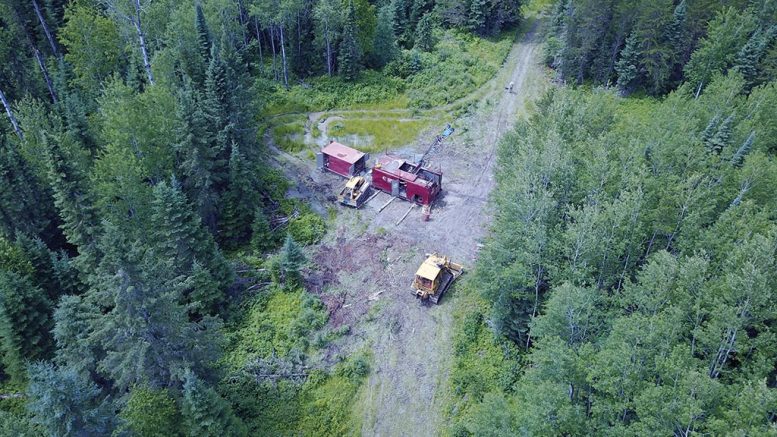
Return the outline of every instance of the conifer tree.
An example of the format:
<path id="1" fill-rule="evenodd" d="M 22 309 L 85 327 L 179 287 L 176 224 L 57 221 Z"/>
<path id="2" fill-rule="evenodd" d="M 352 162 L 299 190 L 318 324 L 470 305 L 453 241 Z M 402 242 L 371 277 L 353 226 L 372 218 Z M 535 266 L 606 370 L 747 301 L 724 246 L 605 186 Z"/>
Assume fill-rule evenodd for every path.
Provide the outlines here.
<path id="1" fill-rule="evenodd" d="M 289 233 L 281 251 L 280 265 L 282 277 L 286 285 L 291 288 L 296 287 L 301 285 L 301 279 L 300 271 L 305 261 L 305 256 L 298 244 L 293 239 Z"/>
<path id="2" fill-rule="evenodd" d="M 720 114 L 716 114 L 708 123 L 704 130 L 702 132 L 701 136 L 701 140 L 704 145 L 709 148 L 708 144 L 718 130 L 720 122 Z"/>
<path id="3" fill-rule="evenodd" d="M 197 2 L 195 8 L 196 17 L 195 20 L 195 24 L 197 35 L 197 39 L 200 53 L 202 57 L 203 61 L 207 63 L 210 59 L 212 40 L 210 32 L 200 2 Z"/>
<path id="4" fill-rule="evenodd" d="M 681 68 L 687 61 L 690 55 L 689 48 L 692 42 L 687 29 L 687 4 L 685 0 L 682 0 L 675 8 L 672 20 L 668 30 L 670 43 L 674 51 L 675 64 Z"/>
<path id="5" fill-rule="evenodd" d="M 114 425 L 113 412 L 110 404 L 102 399 L 100 388 L 85 376 L 71 368 L 58 368 L 49 363 L 41 362 L 29 366 L 30 383 L 28 389 L 29 409 L 33 415 L 33 421 L 43 427 L 47 434 L 53 436 L 74 437 L 104 435 L 110 435 Z"/>
<path id="6" fill-rule="evenodd" d="M 181 179 L 183 188 L 189 198 L 195 205 L 201 219 L 212 226 L 211 230 L 215 230 L 217 214 L 218 195 L 213 175 L 216 158 L 216 151 L 211 146 L 210 123 L 201 106 L 201 98 L 199 94 L 193 87 L 190 78 L 184 77 L 179 91 L 177 117 L 179 122 L 176 128 L 177 142 L 176 146 L 178 167 L 176 173 Z"/>
<path id="7" fill-rule="evenodd" d="M 376 67 L 381 68 L 396 58 L 399 54 L 399 50 L 393 25 L 394 19 L 394 11 L 391 5 L 385 5 L 379 9 L 378 15 L 378 19 L 375 33 L 373 58 Z"/>
<path id="8" fill-rule="evenodd" d="M 253 207 L 255 199 L 251 174 L 237 145 L 233 145 L 229 165 L 229 188 L 224 198 L 224 207 L 221 237 L 228 247 L 236 247 L 240 244 L 247 241 L 251 231 L 251 224 L 253 217 Z"/>
<path id="9" fill-rule="evenodd" d="M 472 0 L 469 11 L 469 20 L 468 25 L 470 30 L 480 35 L 484 35 L 486 31 L 486 24 L 489 12 L 489 4 L 487 0 Z"/>
<path id="10" fill-rule="evenodd" d="M 178 387 L 182 386 L 185 369 L 190 369 L 204 375 L 218 355 L 218 337 L 219 322 L 212 317 L 202 316 L 195 322 L 189 320 L 189 308 L 181 302 L 181 290 L 187 285 L 182 278 L 169 279 L 178 260 L 146 250 L 141 244 L 131 243 L 114 263 L 116 267 L 113 273 L 103 267 L 98 286 L 110 310 L 101 317 L 91 320 L 93 334 L 90 339 L 105 352 L 98 365 L 98 370 L 108 376 L 119 391 L 124 391 L 135 385 L 146 383 L 153 387 Z M 108 235 L 116 228 L 108 228 Z M 108 243 L 116 239 L 105 238 Z"/>
<path id="11" fill-rule="evenodd" d="M 257 208 L 254 213 L 253 223 L 251 229 L 252 234 L 251 247 L 255 250 L 261 253 L 266 251 L 272 248 L 272 233 L 269 221 L 265 213 L 261 208 Z"/>
<path id="12" fill-rule="evenodd" d="M 356 79 L 361 69 L 361 55 L 359 45 L 356 36 L 357 32 L 356 23 L 356 14 L 353 0 L 349 0 L 348 6 L 344 22 L 343 35 L 339 50 L 339 55 L 338 59 L 340 75 L 348 81 L 352 81 Z"/>
<path id="13" fill-rule="evenodd" d="M 25 362 L 29 360 L 37 360 L 49 358 L 53 348 L 52 338 L 50 334 L 52 305 L 45 292 L 33 284 L 29 277 L 15 272 L 5 271 L 0 271 L 0 345 L 3 355 L 2 359 L 4 370 L 15 381 L 23 381 L 25 377 Z"/>
<path id="14" fill-rule="evenodd" d="M 79 255 L 76 261 L 78 268 L 87 275 L 93 270 L 99 256 L 97 245 L 100 229 L 99 220 L 94 205 L 92 194 L 86 186 L 86 179 L 77 165 L 65 151 L 59 142 L 67 139 L 67 135 L 62 135 L 59 139 L 53 138 L 44 133 L 44 138 L 46 142 L 46 161 L 50 186 L 54 195 L 55 205 L 63 222 L 62 228 L 69 242 L 78 248 Z"/>
<path id="15" fill-rule="evenodd" d="M 0 233 L 11 239 L 18 231 L 30 235 L 42 235 L 50 241 L 57 241 L 60 233 L 56 227 L 58 223 L 50 193 L 45 186 L 39 183 L 28 164 L 20 155 L 12 144 L 0 132 Z"/>
<path id="16" fill-rule="evenodd" d="M 212 236 L 204 229 L 198 216 L 194 214 L 175 180 L 170 184 L 163 182 L 155 186 L 152 204 L 153 213 L 151 219 L 152 228 L 149 234 L 150 239 L 147 243 L 158 259 L 170 260 L 169 272 L 163 277 L 172 278 L 185 278 L 191 275 L 197 262 L 207 269 L 217 286 L 210 290 L 208 296 L 200 294 L 198 297 L 203 308 L 213 311 L 220 306 L 224 298 L 224 293 L 232 281 L 232 271 L 215 244 Z M 188 302 L 192 298 L 187 291 L 183 296 Z"/>
<path id="17" fill-rule="evenodd" d="M 618 75 L 617 83 L 619 90 L 622 95 L 627 95 L 630 89 L 632 83 L 637 77 L 639 73 L 638 67 L 639 65 L 639 52 L 637 46 L 638 42 L 636 33 L 632 33 L 626 40 L 626 45 L 620 53 L 620 57 L 614 68 Z"/>
<path id="18" fill-rule="evenodd" d="M 420 19 L 416 28 L 415 44 L 414 48 L 418 49 L 418 50 L 427 52 L 432 51 L 436 43 L 433 33 L 433 24 L 431 14 L 426 14 Z"/>
<path id="19" fill-rule="evenodd" d="M 748 91 L 758 84 L 757 80 L 760 73 L 760 63 L 766 52 L 777 36 L 777 23 L 766 30 L 759 29 L 755 31 L 746 44 L 739 51 L 735 59 L 735 68 L 743 75 L 746 83 L 744 88 Z"/>
<path id="20" fill-rule="evenodd" d="M 720 123 L 714 135 L 712 135 L 706 143 L 706 146 L 709 152 L 718 154 L 729 144 L 734 114 L 732 114 Z"/>
<path id="21" fill-rule="evenodd" d="M 182 411 L 187 435 L 193 437 L 220 437 L 225 435 L 238 437 L 248 435 L 244 424 L 234 413 L 230 405 L 213 390 L 196 377 L 192 372 L 188 372 L 185 377 L 185 382 L 183 388 L 183 406 Z"/>

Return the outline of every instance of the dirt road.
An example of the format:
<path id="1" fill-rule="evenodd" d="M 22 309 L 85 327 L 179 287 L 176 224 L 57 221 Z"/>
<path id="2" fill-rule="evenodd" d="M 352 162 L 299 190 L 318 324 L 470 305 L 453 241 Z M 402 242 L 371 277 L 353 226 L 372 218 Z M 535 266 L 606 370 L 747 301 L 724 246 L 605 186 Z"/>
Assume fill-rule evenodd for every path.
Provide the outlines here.
<path id="1" fill-rule="evenodd" d="M 330 311 L 330 323 L 336 326 L 347 324 L 351 327 L 350 334 L 331 344 L 319 358 L 324 361 L 365 348 L 371 350 L 374 365 L 355 405 L 354 416 L 361 418 L 361 433 L 370 436 L 435 436 L 442 427 L 445 386 L 450 369 L 452 316 L 451 311 L 456 302 L 455 296 L 446 296 L 438 306 L 423 305 L 410 294 L 410 282 L 425 253 L 437 251 L 470 268 L 477 257 L 478 244 L 486 234 L 491 218 L 488 197 L 495 184 L 493 170 L 497 142 L 512 125 L 527 102 L 535 97 L 544 82 L 538 59 L 537 25 L 532 25 L 514 46 L 499 73 L 479 91 L 483 96 L 473 114 L 464 119 L 450 120 L 458 131 L 426 159 L 433 166 L 443 170 L 443 197 L 434 205 L 431 222 L 422 222 L 420 207 L 414 207 L 403 222 L 396 224 L 412 205 L 397 199 L 381 210 L 391 197 L 381 193 L 359 211 L 338 208 L 335 229 L 327 235 L 312 257 L 316 267 L 309 275 L 309 286 L 320 295 Z M 300 159 L 281 155 L 285 167 L 299 182 L 296 195 L 308 198 L 320 212 L 331 206 L 331 195 L 343 180 L 319 172 Z M 418 145 L 391 152 L 410 157 L 422 153 L 426 146 L 420 140 Z M 504 86 L 514 82 L 513 93 L 508 93 Z"/>

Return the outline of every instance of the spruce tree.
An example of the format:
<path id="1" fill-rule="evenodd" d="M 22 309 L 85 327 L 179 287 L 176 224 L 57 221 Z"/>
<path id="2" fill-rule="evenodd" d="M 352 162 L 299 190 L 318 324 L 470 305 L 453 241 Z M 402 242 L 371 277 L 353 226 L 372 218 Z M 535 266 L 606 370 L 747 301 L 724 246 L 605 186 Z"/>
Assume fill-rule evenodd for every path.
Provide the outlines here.
<path id="1" fill-rule="evenodd" d="M 233 145 L 229 165 L 229 188 L 224 198 L 224 208 L 221 230 L 221 239 L 229 247 L 234 248 L 247 241 L 250 235 L 253 216 L 253 206 L 256 202 L 253 189 L 252 176 L 237 145 Z"/>
<path id="2" fill-rule="evenodd" d="M 54 196 L 55 204 L 63 223 L 62 227 L 69 242 L 78 248 L 79 254 L 76 263 L 81 272 L 87 276 L 93 271 L 99 257 L 97 246 L 100 230 L 100 225 L 92 194 L 87 187 L 86 178 L 78 167 L 71 154 L 66 153 L 59 141 L 67 141 L 67 135 L 62 135 L 58 139 L 44 133 L 46 161 L 50 186 Z"/>
<path id="3" fill-rule="evenodd" d="M 49 363 L 41 362 L 29 366 L 30 383 L 28 387 L 28 407 L 33 415 L 33 422 L 38 424 L 46 431 L 47 435 L 69 437 L 94 436 L 110 435 L 114 426 L 113 409 L 109 402 L 102 399 L 100 388 L 85 376 L 71 368 L 58 368 Z"/>
<path id="4" fill-rule="evenodd" d="M 745 90 L 748 91 L 758 84 L 758 78 L 760 74 L 760 64 L 762 59 L 777 36 L 777 25 L 773 25 L 772 27 L 765 31 L 761 29 L 756 30 L 745 45 L 739 51 L 735 59 L 735 63 L 734 68 L 742 74 L 746 83 Z"/>
<path id="5" fill-rule="evenodd" d="M 280 264 L 281 273 L 286 286 L 292 288 L 300 286 L 302 281 L 300 271 L 306 260 L 302 250 L 289 233 L 281 251 Z"/>
<path id="6" fill-rule="evenodd" d="M 704 130 L 702 131 L 701 136 L 701 140 L 705 147 L 709 148 L 709 143 L 712 138 L 715 134 L 718 129 L 720 122 L 720 114 L 716 114 L 708 123 Z"/>
<path id="7" fill-rule="evenodd" d="M 486 0 L 472 0 L 469 11 L 468 26 L 471 31 L 480 35 L 485 35 L 486 31 L 486 24 L 489 14 L 489 2 Z"/>
<path id="8" fill-rule="evenodd" d="M 197 1 L 195 8 L 196 15 L 195 22 L 199 50 L 204 62 L 209 62 L 211 53 L 212 38 L 200 3 Z"/>
<path id="9" fill-rule="evenodd" d="M 210 437 L 233 436 L 238 437 L 248 435 L 244 424 L 234 413 L 231 407 L 219 394 L 196 377 L 192 372 L 188 372 L 185 377 L 185 382 L 183 388 L 183 406 L 182 411 L 187 435 L 193 437 Z"/>
<path id="10" fill-rule="evenodd" d="M 175 147 L 177 154 L 177 169 L 176 173 L 181 179 L 183 188 L 189 198 L 196 206 L 197 211 L 203 221 L 211 225 L 211 230 L 215 231 L 217 216 L 217 207 L 219 200 L 213 173 L 216 165 L 217 154 L 211 143 L 212 137 L 209 130 L 210 123 L 201 106 L 202 97 L 193 86 L 190 78 L 184 77 L 178 95 L 177 117 L 178 123 L 176 130 L 177 143 Z"/>
<path id="11" fill-rule="evenodd" d="M 20 155 L 15 146 L 0 132 L 0 233 L 11 239 L 18 231 L 28 235 L 40 235 L 49 241 L 56 242 L 61 238 L 60 232 L 56 228 L 58 223 L 57 214 L 53 207 L 50 191 L 34 176 L 31 166 Z"/>
<path id="12" fill-rule="evenodd" d="M 729 144 L 734 115 L 732 114 L 723 121 L 717 128 L 714 135 L 711 136 L 706 143 L 706 147 L 710 153 L 720 154 L 723 149 Z"/>
<path id="13" fill-rule="evenodd" d="M 53 349 L 53 342 L 50 332 L 52 327 L 51 320 L 52 305 L 45 292 L 33 284 L 28 276 L 13 272 L 5 271 L 0 271 L 0 345 L 3 355 L 2 359 L 4 370 L 16 382 L 24 381 L 25 375 L 25 361 L 48 359 Z"/>
<path id="14" fill-rule="evenodd" d="M 342 40 L 340 44 L 338 60 L 339 66 L 339 72 L 342 77 L 348 81 L 352 81 L 356 79 L 361 69 L 360 59 L 361 57 L 359 45 L 356 36 L 357 32 L 355 7 L 352 0 L 349 1 L 344 22 L 343 35 Z"/>
<path id="15" fill-rule="evenodd" d="M 426 14 L 419 21 L 416 30 L 415 43 L 414 48 L 421 51 L 427 52 L 432 51 L 436 43 L 434 39 L 432 18 L 431 14 Z"/>
<path id="16" fill-rule="evenodd" d="M 688 50 L 692 41 L 689 37 L 687 29 L 687 5 L 685 0 L 681 0 L 681 2 L 675 7 L 671 23 L 669 27 L 669 40 L 674 52 L 675 63 L 681 68 L 687 62 Z"/>
<path id="17" fill-rule="evenodd" d="M 115 261 L 115 271 L 103 270 L 98 286 L 104 296 L 103 300 L 110 310 L 100 317 L 90 321 L 92 334 L 90 339 L 103 350 L 97 369 L 110 378 L 117 390 L 124 391 L 135 385 L 147 383 L 150 387 L 181 387 L 186 368 L 203 375 L 208 374 L 211 365 L 218 356 L 219 320 L 208 316 L 201 316 L 195 321 L 189 320 L 190 308 L 181 302 L 181 290 L 188 286 L 183 278 L 170 278 L 171 272 L 175 272 L 175 259 L 145 249 L 142 244 L 132 243 L 127 247 L 123 247 L 121 259 Z M 108 228 L 109 233 L 115 228 Z"/>
<path id="18" fill-rule="evenodd" d="M 203 227 L 200 219 L 193 211 L 174 179 L 172 184 L 162 182 L 155 187 L 152 205 L 151 229 L 148 243 L 157 258 L 171 261 L 170 271 L 164 276 L 170 278 L 188 278 L 193 272 L 195 263 L 199 263 L 208 271 L 217 285 L 208 291 L 208 295 L 200 294 L 198 304 L 210 311 L 216 311 L 223 302 L 225 292 L 232 282 L 232 271 L 216 245 L 212 237 Z M 190 290 L 184 292 L 184 300 L 191 302 Z"/>
<path id="19" fill-rule="evenodd" d="M 385 5 L 379 9 L 377 25 L 375 30 L 373 59 L 376 67 L 381 68 L 395 59 L 399 55 L 399 50 L 393 25 L 394 19 L 394 10 L 391 5 Z"/>
<path id="20" fill-rule="evenodd" d="M 626 45 L 620 53 L 620 57 L 615 67 L 618 77 L 617 83 L 619 90 L 622 95 L 626 95 L 629 93 L 632 83 L 637 77 L 639 72 L 638 68 L 639 64 L 639 52 L 637 46 L 638 42 L 636 33 L 632 33 L 626 40 Z"/>
<path id="21" fill-rule="evenodd" d="M 265 213 L 261 208 L 257 208 L 254 213 L 253 223 L 251 229 L 252 234 L 251 247 L 255 250 L 261 253 L 265 252 L 273 247 L 272 234 L 269 221 Z"/>

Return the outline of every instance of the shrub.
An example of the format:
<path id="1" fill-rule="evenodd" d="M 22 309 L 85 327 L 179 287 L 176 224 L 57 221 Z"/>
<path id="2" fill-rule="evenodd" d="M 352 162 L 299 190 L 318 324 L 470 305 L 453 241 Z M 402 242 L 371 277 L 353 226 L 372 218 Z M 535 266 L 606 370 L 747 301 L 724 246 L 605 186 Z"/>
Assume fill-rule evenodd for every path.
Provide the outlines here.
<path id="1" fill-rule="evenodd" d="M 300 243 L 306 245 L 317 243 L 322 238 L 326 231 L 326 225 L 324 219 L 317 214 L 311 211 L 305 211 L 289 222 L 288 231 L 295 240 Z"/>

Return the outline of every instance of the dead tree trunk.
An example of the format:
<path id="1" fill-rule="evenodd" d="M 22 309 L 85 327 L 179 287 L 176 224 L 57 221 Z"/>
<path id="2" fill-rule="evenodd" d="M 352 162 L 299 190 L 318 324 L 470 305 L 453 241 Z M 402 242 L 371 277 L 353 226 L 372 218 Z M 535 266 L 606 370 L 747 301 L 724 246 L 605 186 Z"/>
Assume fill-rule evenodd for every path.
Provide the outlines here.
<path id="1" fill-rule="evenodd" d="M 12 110 L 1 88 L 0 91 L 0 99 L 10 120 L 12 126 L 15 132 L 20 139 L 24 141 L 24 136 L 20 128 L 16 119 L 13 114 Z"/>
<path id="2" fill-rule="evenodd" d="M 329 28 L 328 23 L 326 20 L 324 23 L 324 29 L 326 45 L 326 54 L 327 72 L 328 76 L 332 76 L 332 57 L 331 38 L 329 32 Z"/>
<path id="3" fill-rule="evenodd" d="M 288 79 L 287 60 L 285 50 L 285 44 L 284 39 L 283 26 L 279 26 L 280 36 L 280 40 L 282 57 L 284 85 L 288 90 Z"/>
<path id="4" fill-rule="evenodd" d="M 257 44 L 259 52 L 259 65 L 260 71 L 263 71 L 263 58 L 262 43 L 261 32 L 258 23 L 258 19 L 257 21 L 255 17 L 254 20 L 254 25 L 257 42 Z"/>
<path id="5" fill-rule="evenodd" d="M 134 4 L 135 8 L 135 18 L 130 18 L 136 30 L 142 55 L 144 68 L 146 71 L 150 85 L 154 85 L 154 79 L 149 58 L 144 35 L 141 24 L 141 16 L 140 18 L 141 11 L 140 0 L 135 0 Z"/>
<path id="6" fill-rule="evenodd" d="M 57 57 L 61 56 L 60 55 L 56 45 L 49 28 L 44 18 L 38 3 L 37 0 L 32 0 L 33 6 L 38 19 L 43 29 L 47 39 L 51 47 L 53 54 Z"/>
<path id="7" fill-rule="evenodd" d="M 269 28 L 270 36 L 270 40 L 273 57 L 272 58 L 272 68 L 273 72 L 274 80 L 278 80 L 277 68 L 276 59 L 276 55 L 277 55 L 275 46 L 274 27 L 272 24 Z"/>
<path id="8" fill-rule="evenodd" d="M 53 103 L 57 104 L 57 97 L 54 88 L 43 59 L 40 52 L 37 48 L 34 48 L 34 54 L 40 68 L 48 89 L 50 93 Z"/>

